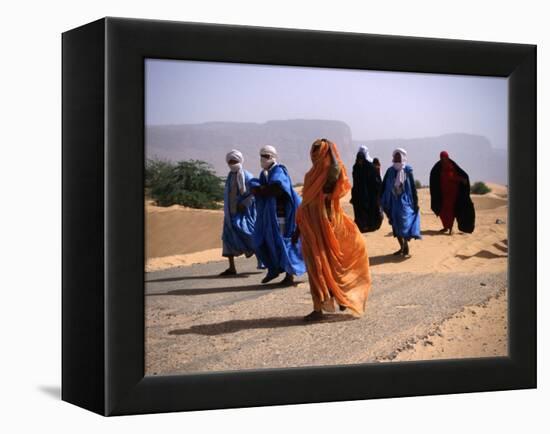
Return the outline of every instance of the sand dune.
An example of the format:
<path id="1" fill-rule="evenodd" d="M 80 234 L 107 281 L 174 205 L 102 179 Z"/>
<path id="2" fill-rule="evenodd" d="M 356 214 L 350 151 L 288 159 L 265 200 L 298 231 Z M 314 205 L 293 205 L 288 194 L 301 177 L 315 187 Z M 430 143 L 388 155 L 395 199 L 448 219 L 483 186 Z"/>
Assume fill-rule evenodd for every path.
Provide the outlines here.
<path id="1" fill-rule="evenodd" d="M 473 234 L 464 234 L 456 232 L 451 236 L 439 234 L 440 222 L 430 209 L 430 201 L 429 190 L 425 188 L 419 190 L 419 199 L 421 212 L 423 240 L 411 242 L 412 258 L 405 260 L 390 255 L 397 247 L 397 242 L 391 235 L 391 228 L 385 219 L 380 230 L 364 235 L 369 253 L 373 272 L 379 273 L 415 271 L 452 272 L 458 270 L 494 271 L 506 269 L 507 259 L 507 188 L 491 184 L 492 192 L 484 196 L 472 195 L 477 214 L 476 229 Z M 223 220 L 223 210 L 199 210 L 176 206 L 165 208 L 156 207 L 149 203 L 146 207 L 146 243 L 147 271 L 151 271 L 211 261 L 221 260 L 221 232 Z M 346 214 L 353 216 L 353 210 L 348 197 L 342 200 Z"/>
<path id="2" fill-rule="evenodd" d="M 146 226 L 146 259 L 188 254 L 212 249 L 221 248 L 221 233 L 223 222 L 223 211 L 214 210 L 199 210 L 178 206 L 174 206 L 166 208 L 158 207 L 148 204 L 146 208 L 145 222 Z"/>
<path id="3" fill-rule="evenodd" d="M 496 195 L 500 197 L 507 198 L 508 196 L 508 188 L 505 186 L 493 183 L 486 183 L 487 186 L 491 189 L 491 193 Z"/>
<path id="4" fill-rule="evenodd" d="M 485 195 L 471 195 L 473 201 L 475 206 L 476 211 L 487 210 L 491 210 L 503 206 L 507 206 L 507 198 L 504 198 L 494 193 L 488 193 Z"/>

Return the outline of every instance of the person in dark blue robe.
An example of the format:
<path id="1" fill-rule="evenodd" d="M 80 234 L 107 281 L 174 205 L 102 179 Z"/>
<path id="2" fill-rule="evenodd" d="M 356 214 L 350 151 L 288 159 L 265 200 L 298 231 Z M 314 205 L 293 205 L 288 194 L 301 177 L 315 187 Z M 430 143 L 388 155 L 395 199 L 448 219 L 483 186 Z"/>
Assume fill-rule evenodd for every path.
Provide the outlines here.
<path id="1" fill-rule="evenodd" d="M 251 257 L 254 253 L 254 242 L 253 238 L 256 215 L 255 199 L 251 192 L 250 182 L 253 177 L 250 172 L 243 169 L 243 157 L 241 151 L 233 150 L 226 155 L 226 161 L 230 169 L 226 181 L 224 193 L 224 216 L 222 238 L 223 246 L 222 255 L 229 259 L 229 268 L 219 275 L 224 276 L 237 275 L 234 258 L 243 254 L 247 257 Z"/>
<path id="2" fill-rule="evenodd" d="M 286 273 L 281 284 L 292 284 L 295 276 L 305 273 L 305 266 L 302 255 L 301 242 L 292 243 L 292 237 L 296 228 L 296 212 L 301 200 L 293 188 L 291 179 L 285 166 L 277 162 L 277 150 L 271 146 L 266 146 L 260 150 L 262 172 L 259 177 L 250 180 L 251 190 L 256 199 L 257 216 L 254 233 L 254 240 L 256 256 L 267 268 L 267 273 L 261 283 L 267 283 L 275 279 L 282 273 Z"/>
<path id="3" fill-rule="evenodd" d="M 399 148 L 393 152 L 393 166 L 388 168 L 383 180 L 381 202 L 382 207 L 387 216 L 393 232 L 399 243 L 400 249 L 393 254 L 397 255 L 410 256 L 410 250 L 408 242 L 412 239 L 421 239 L 420 226 L 420 213 L 418 203 L 418 198 L 413 173 L 412 167 L 406 163 L 407 157 L 406 150 Z"/>

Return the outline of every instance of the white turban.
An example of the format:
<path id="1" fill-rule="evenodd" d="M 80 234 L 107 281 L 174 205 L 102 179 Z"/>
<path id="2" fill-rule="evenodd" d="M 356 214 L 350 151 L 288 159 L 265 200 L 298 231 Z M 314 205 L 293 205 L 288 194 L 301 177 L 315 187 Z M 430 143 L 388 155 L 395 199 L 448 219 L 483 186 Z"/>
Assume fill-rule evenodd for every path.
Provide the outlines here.
<path id="1" fill-rule="evenodd" d="M 278 156 L 276 148 L 270 145 L 265 145 L 267 146 L 262 147 L 260 151 L 260 155 L 265 154 L 269 154 L 275 161 L 278 157 Z"/>
<path id="2" fill-rule="evenodd" d="M 274 166 L 277 162 L 277 158 L 278 156 L 275 147 L 268 145 L 265 146 L 260 149 L 260 156 L 265 155 L 269 155 L 269 158 L 261 157 L 260 162 L 262 168 L 267 179 L 268 176 L 268 169 Z"/>
<path id="3" fill-rule="evenodd" d="M 231 170 L 236 176 L 237 184 L 239 191 L 242 196 L 246 191 L 245 176 L 242 164 L 244 160 L 242 153 L 238 150 L 234 149 L 226 154 L 226 162 L 228 163 L 232 160 L 238 161 L 238 163 L 229 166 Z"/>
<path id="4" fill-rule="evenodd" d="M 368 147 L 364 145 L 361 145 L 359 148 L 358 153 L 362 153 L 364 155 L 365 159 L 366 160 L 372 163 L 373 161 L 373 160 L 369 153 Z"/>
<path id="5" fill-rule="evenodd" d="M 233 149 L 226 155 L 226 161 L 228 164 L 230 160 L 235 160 L 239 162 L 239 163 L 243 163 L 244 161 L 243 155 L 242 154 L 239 150 Z"/>
<path id="6" fill-rule="evenodd" d="M 399 163 L 394 162 L 393 165 L 394 169 L 398 172 L 395 179 L 394 186 L 397 187 L 404 184 L 406 177 L 404 168 L 405 169 L 407 158 L 407 151 L 402 148 L 397 148 L 392 152 L 392 157 L 395 157 L 396 153 L 401 155 L 401 162 Z"/>
<path id="7" fill-rule="evenodd" d="M 407 156 L 407 152 L 405 149 L 401 148 L 397 148 L 393 151 L 392 156 L 395 156 L 395 154 L 400 153 L 402 158 L 402 161 L 405 161 Z"/>

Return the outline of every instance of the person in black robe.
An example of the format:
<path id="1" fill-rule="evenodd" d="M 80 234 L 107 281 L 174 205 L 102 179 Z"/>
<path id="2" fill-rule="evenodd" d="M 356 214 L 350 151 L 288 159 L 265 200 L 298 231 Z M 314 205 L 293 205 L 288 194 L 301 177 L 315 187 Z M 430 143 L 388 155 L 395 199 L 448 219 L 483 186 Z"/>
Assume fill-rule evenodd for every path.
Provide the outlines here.
<path id="1" fill-rule="evenodd" d="M 470 183 L 468 174 L 453 161 L 446 151 L 440 152 L 440 159 L 433 167 L 430 173 L 430 185 L 431 207 L 432 211 L 441 219 L 444 226 L 441 232 L 449 231 L 450 235 L 452 232 L 452 223 L 456 217 L 459 231 L 467 233 L 473 233 L 475 226 L 475 209 L 472 201 L 470 197 Z"/>
<path id="2" fill-rule="evenodd" d="M 375 168 L 377 173 L 377 177 L 381 180 L 381 164 L 378 158 L 375 157 L 373 160 L 373 164 Z"/>
<path id="3" fill-rule="evenodd" d="M 353 186 L 351 192 L 351 202 L 354 210 L 355 222 L 359 229 L 362 233 L 375 231 L 379 229 L 382 223 L 383 215 L 380 205 L 380 197 L 382 181 L 379 172 L 375 167 L 366 147 L 362 146 L 357 154 L 355 163 L 353 167 Z"/>

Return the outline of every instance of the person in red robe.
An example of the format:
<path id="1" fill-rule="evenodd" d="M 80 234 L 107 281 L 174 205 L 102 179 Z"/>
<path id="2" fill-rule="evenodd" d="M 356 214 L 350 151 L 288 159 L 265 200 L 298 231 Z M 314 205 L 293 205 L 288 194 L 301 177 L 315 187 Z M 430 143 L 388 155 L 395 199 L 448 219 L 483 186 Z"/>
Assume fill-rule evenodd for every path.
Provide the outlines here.
<path id="1" fill-rule="evenodd" d="M 457 218 L 459 229 L 464 232 L 473 232 L 475 221 L 475 213 L 472 202 L 469 195 L 470 191 L 469 177 L 449 156 L 448 152 L 442 151 L 440 154 L 440 160 L 435 164 L 430 173 L 430 183 L 431 207 L 434 212 L 441 220 L 443 227 L 440 232 L 452 234 L 455 219 Z"/>
<path id="2" fill-rule="evenodd" d="M 446 151 L 442 151 L 440 155 L 441 167 L 440 181 L 442 197 L 442 205 L 439 217 L 443 225 L 442 233 L 448 231 L 451 235 L 454 222 L 456 216 L 455 211 L 455 206 L 458 194 L 459 183 L 463 181 L 463 180 L 457 173 Z"/>

